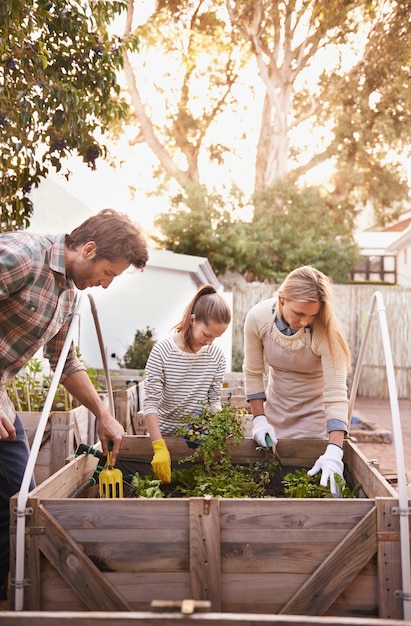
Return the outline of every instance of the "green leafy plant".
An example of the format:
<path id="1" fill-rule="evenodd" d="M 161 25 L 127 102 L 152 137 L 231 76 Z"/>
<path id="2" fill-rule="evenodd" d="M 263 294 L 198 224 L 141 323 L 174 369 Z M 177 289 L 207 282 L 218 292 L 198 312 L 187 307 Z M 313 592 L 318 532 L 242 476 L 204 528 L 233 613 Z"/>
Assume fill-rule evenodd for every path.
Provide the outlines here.
<path id="1" fill-rule="evenodd" d="M 160 498 L 165 497 L 160 487 L 161 485 L 161 481 L 157 479 L 154 479 L 150 476 L 142 477 L 137 471 L 131 479 L 131 485 L 137 498 Z"/>
<path id="2" fill-rule="evenodd" d="M 137 330 L 134 337 L 134 342 L 128 347 L 122 360 L 118 360 L 118 365 L 123 368 L 136 369 L 142 369 L 144 370 L 147 360 L 152 348 L 156 342 L 155 338 L 155 331 L 151 327 L 147 326 L 145 330 Z"/>
<path id="3" fill-rule="evenodd" d="M 195 465 L 191 467 L 172 471 L 172 485 L 164 487 L 170 497 L 203 497 L 209 495 L 226 498 L 260 498 L 267 497 L 267 485 L 270 479 L 268 473 L 258 475 L 252 465 L 245 466 L 233 465 L 224 468 L 218 467 L 207 470 L 202 465 Z"/>
<path id="4" fill-rule="evenodd" d="M 340 497 L 345 498 L 357 498 L 361 489 L 361 485 L 359 483 L 352 488 L 351 489 L 344 478 L 337 474 L 334 474 L 334 478 L 339 488 L 340 492 Z"/>
<path id="5" fill-rule="evenodd" d="M 277 466 L 273 456 L 267 452 L 263 463 L 241 465 L 232 463 L 231 456 L 232 447 L 239 444 L 244 436 L 242 419 L 243 411 L 227 405 L 214 414 L 208 405 L 204 404 L 197 414 L 186 414 L 181 417 L 181 425 L 176 433 L 184 439 L 193 451 L 178 462 L 186 466 L 172 471 L 171 484 L 154 485 L 151 477 L 142 478 L 136 473 L 131 482 L 137 497 L 149 497 L 148 493 L 155 493 L 154 497 L 159 497 L 157 488 L 168 497 L 200 497 L 208 495 L 227 498 L 240 497 L 268 497 L 267 487 L 276 470 Z"/>
<path id="6" fill-rule="evenodd" d="M 41 360 L 33 356 L 18 373 L 13 380 L 6 384 L 7 392 L 12 403 L 17 411 L 39 412 L 43 409 L 49 390 L 53 376 L 51 372 L 47 373 Z M 69 411 L 78 406 L 77 400 L 67 391 L 63 385 L 58 384 L 52 406 L 52 410 L 57 411 Z M 86 369 L 91 381 L 97 390 L 102 388 L 95 369 L 86 367 Z M 81 361 L 81 356 L 77 349 L 77 356 Z"/>
<path id="7" fill-rule="evenodd" d="M 328 487 L 324 487 L 319 484 L 320 479 L 320 475 L 318 474 L 312 477 L 308 475 L 306 469 L 302 468 L 291 473 L 285 475 L 282 481 L 285 496 L 292 498 L 326 498 L 333 497 Z"/>
<path id="8" fill-rule="evenodd" d="M 37 412 L 42 410 L 47 396 L 52 379 L 52 375 L 44 372 L 44 368 L 40 359 L 33 357 L 27 363 L 20 371 L 15 378 L 6 385 L 8 395 L 16 410 L 22 412 L 22 411 Z M 52 407 L 53 410 L 67 411 L 79 405 L 60 383 L 57 388 Z"/>
<path id="9" fill-rule="evenodd" d="M 232 467 L 231 456 L 231 448 L 241 442 L 244 437 L 243 427 L 241 417 L 243 412 L 230 405 L 226 405 L 218 412 L 212 412 L 207 404 L 203 404 L 200 410 L 196 413 L 186 414 L 180 418 L 181 424 L 176 434 L 195 446 L 194 452 L 181 461 L 199 461 L 204 467 L 207 472 L 217 467 L 226 469 Z"/>
<path id="10" fill-rule="evenodd" d="M 282 480 L 285 497 L 296 498 L 330 498 L 332 495 L 329 488 L 320 485 L 320 481 L 321 475 L 309 476 L 306 469 L 302 468 L 291 473 L 286 474 Z M 340 491 L 340 497 L 345 498 L 352 498 L 357 497 L 361 486 L 357 484 L 352 490 L 343 478 L 335 472 L 334 477 Z"/>

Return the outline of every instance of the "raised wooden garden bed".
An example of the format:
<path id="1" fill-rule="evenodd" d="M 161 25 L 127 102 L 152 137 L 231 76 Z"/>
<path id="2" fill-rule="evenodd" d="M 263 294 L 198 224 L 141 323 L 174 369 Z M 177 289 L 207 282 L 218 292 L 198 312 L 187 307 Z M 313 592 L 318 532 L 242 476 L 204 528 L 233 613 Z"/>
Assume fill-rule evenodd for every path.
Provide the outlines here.
<path id="1" fill-rule="evenodd" d="M 348 439 L 344 454 L 348 480 L 362 485 L 361 498 L 312 500 L 279 498 L 255 499 L 182 498 L 172 499 L 98 499 L 94 489 L 88 490 L 81 499 L 71 495 L 92 476 L 97 460 L 89 454 L 73 460 L 30 493 L 27 505 L 33 512 L 26 518 L 26 547 L 24 609 L 31 611 L 127 611 L 150 611 L 152 601 L 210 600 L 212 612 L 243 614 L 272 614 L 326 616 L 346 616 L 354 621 L 357 617 L 403 619 L 402 601 L 395 591 L 401 588 L 399 516 L 394 514 L 393 507 L 399 507 L 396 492 Z M 279 440 L 278 451 L 285 466 L 310 467 L 325 447 L 325 442 L 317 440 Z M 138 459 L 149 463 L 153 454 L 148 437 L 127 436 L 121 457 L 124 463 Z M 241 463 L 259 459 L 261 454 L 251 439 L 246 439 L 232 451 L 233 461 Z M 187 455 L 187 446 L 178 439 L 167 439 L 173 462 Z M 12 555 L 15 553 L 15 517 L 12 513 Z M 10 568 L 14 577 L 14 556 Z M 11 511 L 18 500 L 12 498 Z"/>

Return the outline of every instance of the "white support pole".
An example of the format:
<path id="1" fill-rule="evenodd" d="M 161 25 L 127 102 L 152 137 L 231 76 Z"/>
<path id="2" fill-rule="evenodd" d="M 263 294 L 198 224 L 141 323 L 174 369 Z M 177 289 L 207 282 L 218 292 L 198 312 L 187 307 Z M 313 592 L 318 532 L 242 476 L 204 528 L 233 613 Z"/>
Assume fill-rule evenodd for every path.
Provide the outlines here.
<path id="1" fill-rule="evenodd" d="M 407 491 L 407 477 L 405 465 L 403 440 L 394 368 L 385 308 L 381 292 L 377 291 L 372 295 L 365 332 L 362 341 L 356 368 L 354 374 L 349 403 L 349 420 L 351 420 L 353 410 L 366 347 L 375 309 L 377 310 L 383 344 L 393 429 L 393 435 L 396 460 L 398 487 L 399 507 L 395 507 L 393 513 L 397 512 L 400 517 L 400 536 L 402 583 L 402 590 L 398 590 L 403 600 L 404 620 L 411 621 L 411 592 L 409 522 L 409 515 Z"/>
<path id="2" fill-rule="evenodd" d="M 16 511 L 17 518 L 16 527 L 16 565 L 14 585 L 15 585 L 15 610 L 19 611 L 23 610 L 24 600 L 24 584 L 25 530 L 25 523 L 27 512 L 26 508 L 30 483 L 33 476 L 34 469 L 37 458 L 53 401 L 56 392 L 79 319 L 82 302 L 82 294 L 80 294 L 78 302 L 57 364 L 35 434 L 18 496 Z"/>

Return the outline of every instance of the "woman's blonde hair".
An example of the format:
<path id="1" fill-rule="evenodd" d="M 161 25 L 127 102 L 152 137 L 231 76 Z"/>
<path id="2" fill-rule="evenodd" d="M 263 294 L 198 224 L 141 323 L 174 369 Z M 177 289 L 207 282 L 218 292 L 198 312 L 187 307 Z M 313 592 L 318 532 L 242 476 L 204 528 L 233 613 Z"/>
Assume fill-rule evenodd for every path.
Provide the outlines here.
<path id="1" fill-rule="evenodd" d="M 182 319 L 174 328 L 181 334 L 184 345 L 190 352 L 194 352 L 191 330 L 192 328 L 192 316 L 194 315 L 196 321 L 207 325 L 212 323 L 229 325 L 231 318 L 231 311 L 229 306 L 222 296 L 218 293 L 213 285 L 202 285 L 199 289 L 184 311 Z"/>
<path id="2" fill-rule="evenodd" d="M 307 265 L 297 268 L 290 272 L 278 289 L 277 296 L 277 309 L 281 318 L 283 311 L 282 299 L 299 302 L 321 302 L 321 307 L 319 313 L 313 325 L 313 329 L 320 326 L 324 331 L 330 347 L 331 356 L 334 362 L 338 356 L 342 355 L 346 362 L 348 372 L 351 368 L 351 354 L 341 323 L 334 311 L 332 285 L 330 278 L 312 266 Z"/>

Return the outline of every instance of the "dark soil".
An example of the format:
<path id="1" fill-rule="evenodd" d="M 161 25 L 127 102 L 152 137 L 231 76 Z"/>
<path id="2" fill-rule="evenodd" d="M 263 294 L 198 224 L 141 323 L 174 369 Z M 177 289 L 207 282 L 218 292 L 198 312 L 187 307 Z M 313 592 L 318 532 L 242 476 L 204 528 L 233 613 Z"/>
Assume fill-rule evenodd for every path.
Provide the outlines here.
<path id="1" fill-rule="evenodd" d="M 124 497 L 129 498 L 135 497 L 134 491 L 130 484 L 132 476 L 137 472 L 143 477 L 148 476 L 155 478 L 149 461 L 128 460 L 124 461 L 120 460 L 116 466 L 122 471 L 124 479 L 123 487 L 124 493 Z M 267 485 L 265 495 L 268 497 L 284 497 L 282 481 L 285 475 L 301 468 L 293 466 L 286 466 L 280 467 L 278 466 Z M 172 482 L 169 484 L 164 484 L 160 487 L 166 497 L 187 497 L 186 495 L 179 492 L 179 485 Z M 171 469 L 182 469 L 190 467 L 190 463 L 178 463 Z"/>

